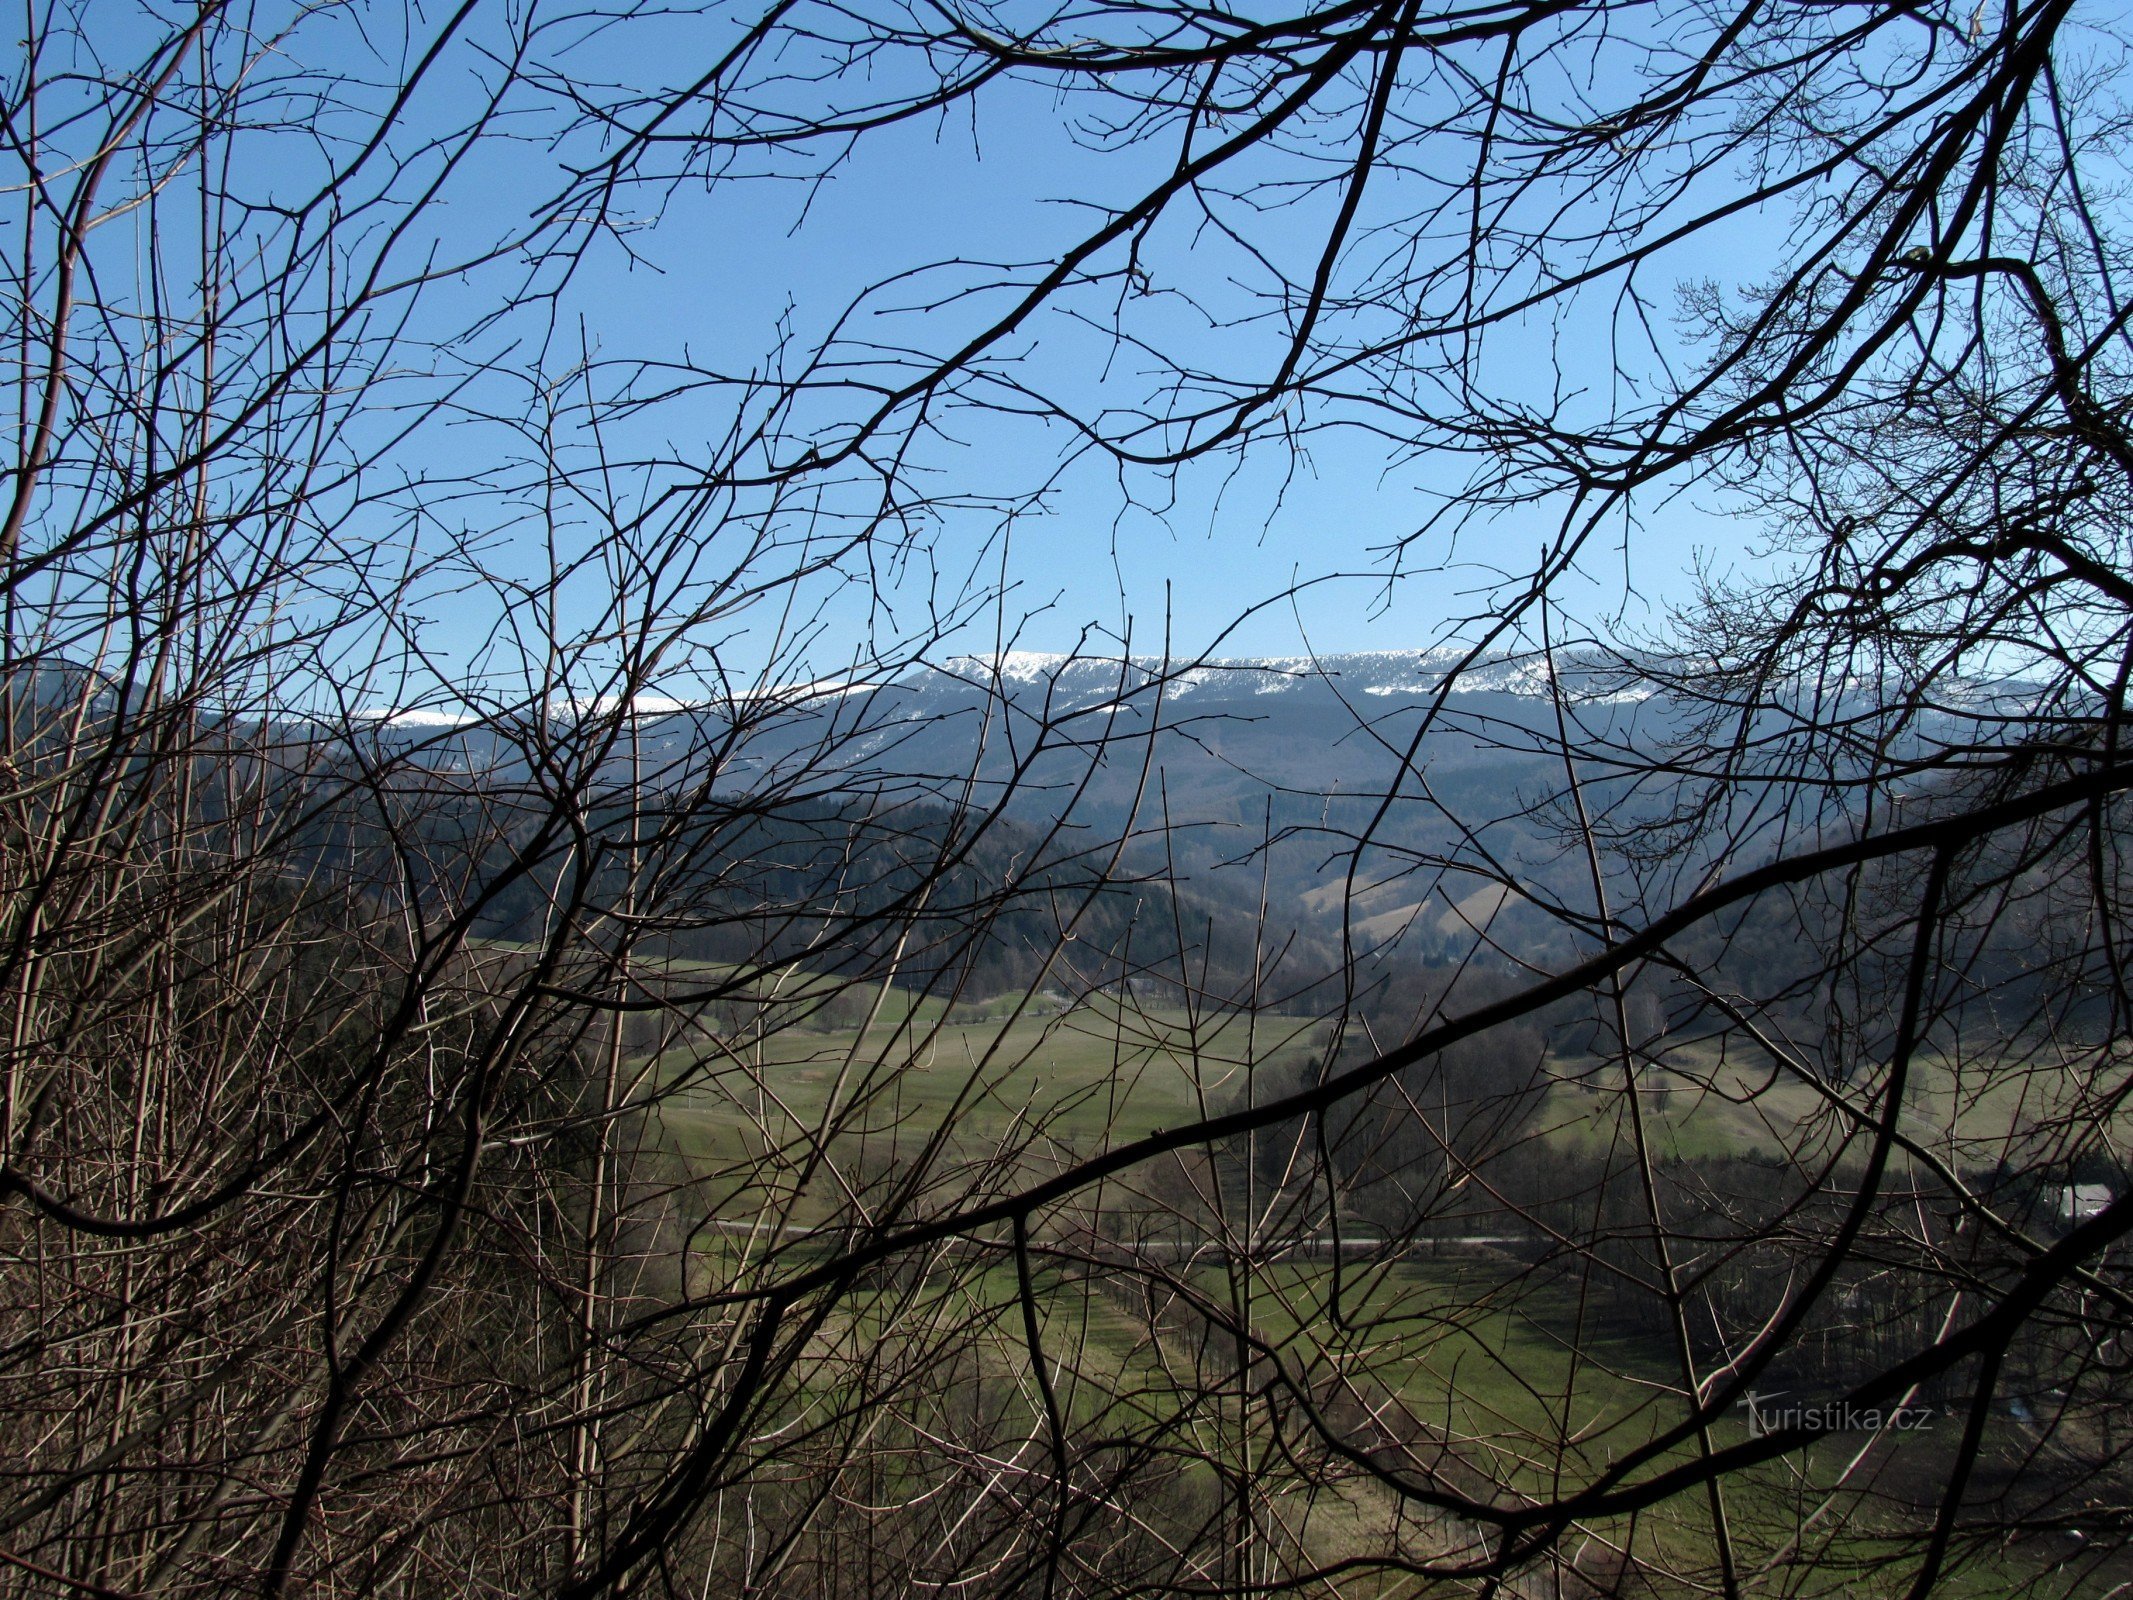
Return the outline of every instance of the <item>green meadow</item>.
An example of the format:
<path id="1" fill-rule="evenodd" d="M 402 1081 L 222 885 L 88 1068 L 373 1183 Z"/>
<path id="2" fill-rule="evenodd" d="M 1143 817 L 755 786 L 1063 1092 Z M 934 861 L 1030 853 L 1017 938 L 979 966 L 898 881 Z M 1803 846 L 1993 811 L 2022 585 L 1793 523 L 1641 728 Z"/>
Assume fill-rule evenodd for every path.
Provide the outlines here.
<path id="1" fill-rule="evenodd" d="M 1196 1404 L 1197 1384 L 1235 1379 L 1232 1327 L 1249 1330 L 1260 1382 L 1275 1369 L 1304 1389 L 1330 1384 L 1397 1425 L 1442 1470 L 1521 1493 L 1553 1494 L 1603 1472 L 1684 1417 L 1679 1367 L 1666 1342 L 1608 1326 L 1570 1276 L 1536 1274 L 1512 1254 L 1482 1248 L 1369 1260 L 1167 1261 L 1155 1292 L 1039 1260 L 1032 1283 L 1061 1411 L 1077 1435 L 1151 1422 Z M 751 1182 L 773 1148 L 791 1165 L 823 1134 L 841 1163 L 927 1151 L 946 1168 L 979 1162 L 999 1186 L 1025 1180 L 1116 1143 L 1242 1103 L 1255 1072 L 1293 1068 L 1324 1047 L 1323 1027 L 1294 1019 L 1154 1008 L 1108 996 L 957 1008 L 891 988 L 868 1025 L 789 1027 L 761 1038 L 685 1041 L 651 1064 L 670 1088 L 661 1119 L 672 1153 L 718 1193 L 717 1173 L 734 1174 L 703 1247 L 707 1279 L 732 1270 L 748 1224 L 767 1206 L 795 1263 L 815 1254 L 805 1235 L 840 1204 L 832 1185 L 767 1196 Z M 1945 1480 L 1961 1421 L 1947 1418 L 1923 1433 L 1841 1436 L 1734 1476 L 1725 1491 L 1737 1562 L 1792 1594 L 1900 1594 L 1905 1575 L 1880 1560 Z M 1770 1151 L 1811 1138 L 1828 1117 L 1825 1097 L 1761 1068 L 1688 1056 L 1647 1070 L 1642 1111 L 1655 1154 L 1685 1160 Z M 1908 1135 L 1939 1148 L 2000 1137 L 2034 1108 L 2018 1091 L 1928 1058 L 1917 1064 L 1903 1122 Z M 986 1368 L 1035 1406 L 1015 1271 L 1005 1249 L 955 1266 L 940 1314 L 988 1329 Z M 1590 1151 L 1625 1137 L 1617 1067 L 1562 1061 L 1532 1124 L 1542 1141 Z M 1316 1560 L 1335 1559 L 1401 1521 L 1395 1496 L 1361 1476 L 1337 1497 L 1268 1510 Z M 1717 1570 L 1707 1503 L 1699 1491 L 1651 1508 L 1636 1525 L 1596 1531 L 1693 1569 Z M 1987 1596 L 2068 1560 L 2071 1548 L 2042 1539 L 1957 1569 L 1947 1592 Z M 1984 1471 L 2020 1458 L 2029 1444 L 2019 1424 L 1997 1413 L 1987 1427 Z M 1744 1414 L 1711 1429 L 1713 1449 L 1748 1437 Z M 1398 1594 L 1408 1580 L 1385 1577 L 1351 1592 Z M 1679 1441 L 1651 1466 L 1688 1460 L 1699 1445 Z M 859 1309 L 842 1331 L 863 1345 L 869 1313 Z M 2102 1578 L 2070 1580 L 2069 1593 L 2104 1592 Z"/>

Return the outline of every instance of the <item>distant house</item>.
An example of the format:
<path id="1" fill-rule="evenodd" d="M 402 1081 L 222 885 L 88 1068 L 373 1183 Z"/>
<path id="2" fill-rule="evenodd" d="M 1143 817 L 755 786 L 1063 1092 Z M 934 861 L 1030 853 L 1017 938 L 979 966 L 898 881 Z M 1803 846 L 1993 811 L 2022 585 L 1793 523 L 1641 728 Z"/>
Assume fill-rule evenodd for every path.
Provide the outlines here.
<path id="1" fill-rule="evenodd" d="M 2110 1185 L 2098 1183 L 2065 1185 L 2061 1190 L 2059 1205 L 2060 1220 L 2069 1225 L 2075 1225 L 2089 1220 L 2102 1213 L 2113 1201 L 2115 1197 Z"/>

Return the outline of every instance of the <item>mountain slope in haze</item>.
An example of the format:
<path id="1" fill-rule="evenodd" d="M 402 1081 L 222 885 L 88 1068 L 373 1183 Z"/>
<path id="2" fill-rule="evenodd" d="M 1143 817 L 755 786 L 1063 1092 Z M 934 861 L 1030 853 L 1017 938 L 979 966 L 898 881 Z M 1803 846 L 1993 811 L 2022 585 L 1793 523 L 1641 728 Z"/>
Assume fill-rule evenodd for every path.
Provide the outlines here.
<path id="1" fill-rule="evenodd" d="M 758 715 L 726 769 L 737 785 L 802 768 L 842 790 L 892 790 L 915 783 L 1094 841 L 1132 836 L 1121 862 L 1129 872 L 1170 874 L 1232 905 L 1267 898 L 1271 920 L 1322 932 L 1345 925 L 1366 946 L 1402 937 L 1426 960 L 1469 942 L 1476 927 L 1519 916 L 1519 899 L 1473 876 L 1437 870 L 1479 828 L 1496 860 L 1540 881 L 1560 854 L 1543 802 L 1562 781 L 1561 760 L 1547 751 L 1558 717 L 1546 662 L 1534 657 L 1486 658 L 1447 680 L 1464 658 L 1456 651 L 1410 651 L 1212 661 L 1173 670 L 1156 661 L 1014 652 L 993 659 L 958 657 L 881 684 L 801 684 L 776 715 Z M 1667 731 L 1655 705 L 1606 662 L 1559 658 L 1563 699 L 1595 750 L 1649 744 Z M 725 732 L 720 714 L 703 707 L 647 720 L 644 750 L 684 765 Z"/>
<path id="2" fill-rule="evenodd" d="M 802 794 L 824 801 L 919 795 L 956 807 L 1002 807 L 1011 820 L 1098 856 L 1125 837 L 1119 868 L 1132 877 L 1170 876 L 1202 898 L 1252 916 L 1263 896 L 1272 922 L 1368 948 L 1398 939 L 1420 960 L 1453 959 L 1485 932 L 1533 951 L 1563 930 L 1531 904 L 1552 895 L 1577 908 L 1591 899 L 1583 853 L 1568 835 L 1566 741 L 1587 811 L 1622 839 L 1666 851 L 1659 825 L 1683 799 L 1667 782 L 1633 783 L 1627 775 L 1684 733 L 1690 708 L 1650 689 L 1624 661 L 1590 652 L 1483 656 L 1442 649 L 1204 661 L 1176 667 L 1153 659 L 1021 652 L 950 658 L 882 681 L 813 680 L 710 704 L 640 698 L 633 759 L 675 787 Z M 449 716 L 378 718 L 378 737 L 427 742 L 454 763 L 502 771 L 516 760 L 503 728 L 451 729 Z M 1864 686 L 1854 696 L 1863 727 L 1872 723 L 1881 698 Z M 1733 798 L 1751 825 L 1763 798 L 1746 785 Z M 1773 742 L 1782 743 L 1790 718 L 1772 711 Z M 1685 853 L 1674 869 L 1693 874 L 1699 862 Z"/>

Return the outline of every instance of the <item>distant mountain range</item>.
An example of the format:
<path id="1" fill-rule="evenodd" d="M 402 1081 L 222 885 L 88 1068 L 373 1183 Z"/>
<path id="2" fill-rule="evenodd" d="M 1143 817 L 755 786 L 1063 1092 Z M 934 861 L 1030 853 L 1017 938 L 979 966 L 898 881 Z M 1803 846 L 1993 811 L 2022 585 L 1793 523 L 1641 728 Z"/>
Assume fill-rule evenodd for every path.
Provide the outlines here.
<path id="1" fill-rule="evenodd" d="M 1251 972 L 1260 916 L 1322 972 L 1373 949 L 1410 970 L 1465 960 L 1479 938 L 1537 967 L 1590 947 L 1591 881 L 1563 794 L 1574 768 L 1586 809 L 1629 847 L 1615 857 L 1612 911 L 1635 921 L 1641 914 L 1625 860 L 1641 848 L 1667 899 L 1722 851 L 1738 867 L 1770 845 L 1739 820 L 1791 792 L 1740 785 L 1725 798 L 1737 837 L 1682 849 L 1665 829 L 1682 798 L 1647 762 L 1684 733 L 1689 710 L 1614 657 L 1574 652 L 1479 657 L 1433 650 L 1167 662 L 1031 652 L 951 657 L 879 680 L 844 678 L 791 683 L 710 699 L 675 692 L 637 697 L 628 740 L 618 736 L 612 702 L 367 708 L 288 724 L 300 744 L 319 731 L 407 762 L 406 775 L 466 837 L 505 830 L 546 809 L 555 782 L 624 762 L 684 811 L 706 792 L 723 800 L 707 822 L 819 840 L 864 832 L 883 806 L 916 800 L 916 833 L 947 832 L 957 809 L 1003 810 L 1006 823 L 962 869 L 974 882 L 1030 870 L 1107 874 L 1127 887 L 1164 879 L 1178 892 L 1140 897 L 1187 942 Z M 50 723 L 55 739 L 82 725 L 71 709 L 149 705 L 86 668 L 51 661 L 31 667 L 14 715 Z M 1990 715 L 2035 706 L 2022 684 L 1950 686 L 1939 720 L 1991 737 Z M 1874 750 L 1878 689 L 1861 683 L 1820 704 L 1814 755 L 1824 757 L 1821 729 L 1855 715 L 1854 745 Z M 1788 821 L 1794 838 L 1850 823 L 1838 809 Z M 292 760 L 291 774 L 337 770 L 332 750 Z M 1764 714 L 1774 740 L 1797 732 L 1782 706 Z M 1572 911 L 1571 922 L 1542 909 L 1551 898 Z"/>
<path id="2" fill-rule="evenodd" d="M 1490 880 L 1496 873 L 1579 906 L 1591 898 L 1582 852 L 1567 848 L 1561 720 L 1589 809 L 1633 830 L 1657 823 L 1674 799 L 1661 784 L 1634 791 L 1620 772 L 1681 733 L 1683 710 L 1616 658 L 1582 652 L 1481 656 L 1440 649 L 1164 663 L 1160 660 L 1028 652 L 952 657 L 881 680 L 833 679 L 795 683 L 719 700 L 640 696 L 635 757 L 645 775 L 732 793 L 804 790 L 822 799 L 924 793 L 950 804 L 1005 805 L 1009 818 L 1106 856 L 1112 840 L 1131 835 L 1118 866 L 1126 874 L 1175 876 L 1199 903 L 1254 915 L 1262 892 L 1276 921 L 1326 937 L 1343 927 L 1363 945 L 1395 940 L 1427 961 L 1455 955 L 1483 927 L 1529 949 L 1563 931 L 1522 896 Z M 470 724 L 463 713 L 435 709 L 371 714 L 377 737 L 425 745 L 456 765 L 507 769 L 521 759 L 509 721 Z M 1861 687 L 1858 708 L 1871 719 L 1874 692 Z"/>
<path id="3" fill-rule="evenodd" d="M 1421 864 L 1462 849 L 1462 827 L 1489 824 L 1483 840 L 1497 861 L 1538 882 L 1555 875 L 1561 853 L 1542 802 L 1562 781 L 1549 662 L 1536 654 L 1467 659 L 1442 649 L 1200 661 L 1191 664 L 1033 652 L 953 657 L 882 680 L 815 679 L 719 700 L 641 696 L 634 756 L 644 774 L 728 791 L 806 789 L 820 796 L 929 793 L 948 804 L 1005 805 L 1010 819 L 1094 851 L 1131 832 L 1118 870 L 1135 875 L 1174 875 L 1197 903 L 1254 916 L 1263 889 L 1275 921 L 1326 936 L 1345 922 L 1364 943 L 1399 937 L 1426 957 L 1464 944 L 1476 923 L 1519 921 L 1519 899 L 1457 873 L 1441 882 Z M 1663 706 L 1614 661 L 1559 653 L 1555 667 L 1578 743 L 1637 747 L 1664 732 Z M 454 709 L 371 713 L 378 738 L 424 745 L 452 764 L 503 771 L 520 760 L 509 718 L 485 725 Z M 1438 717 L 1410 762 L 1409 750 L 1432 704 Z"/>
<path id="4" fill-rule="evenodd" d="M 1438 650 L 1207 661 L 1176 669 L 1159 662 L 1024 652 L 950 659 L 882 683 L 809 683 L 746 710 L 753 726 L 727 767 L 735 784 L 803 768 L 840 787 L 890 790 L 916 783 L 984 805 L 1006 799 L 1010 814 L 1032 823 L 1060 820 L 1092 846 L 1132 830 L 1125 870 L 1176 873 L 1199 898 L 1255 910 L 1262 886 L 1279 921 L 1324 932 L 1344 918 L 1365 943 L 1399 937 L 1427 957 L 1465 943 L 1475 922 L 1519 917 L 1501 892 L 1458 874 L 1439 884 L 1416 864 L 1460 848 L 1462 825 L 1490 823 L 1486 841 L 1499 860 L 1540 881 L 1561 855 L 1538 803 L 1562 782 L 1561 761 L 1543 748 L 1557 728 L 1548 662 L 1536 656 L 1486 658 L 1459 671 L 1461 654 Z M 1592 746 L 1647 744 L 1665 730 L 1662 708 L 1612 662 L 1558 657 L 1564 700 Z M 686 765 L 729 724 L 730 709 L 677 707 L 642 724 L 642 755 Z M 1436 721 L 1409 764 L 1408 753 L 1427 709 L 1441 697 Z"/>
<path id="5" fill-rule="evenodd" d="M 697 746 L 708 729 L 740 719 L 752 724 L 744 760 L 762 766 L 808 751 L 851 773 L 898 778 L 920 773 L 960 778 L 974 769 L 986 784 L 999 784 L 1040 745 L 1057 750 L 1067 768 L 1101 748 L 1105 766 L 1138 769 L 1154 733 L 1158 767 L 1199 787 L 1209 763 L 1241 768 L 1276 791 L 1296 786 L 1313 796 L 1383 792 L 1425 707 L 1441 696 L 1440 722 L 1426 753 L 1431 765 L 1532 744 L 1532 734 L 1553 731 L 1554 705 L 1547 662 L 1532 656 L 1488 658 L 1469 666 L 1444 693 L 1461 655 L 1440 650 L 1209 661 L 1176 668 L 1146 657 L 1128 660 L 1027 652 L 957 658 L 907 671 L 888 682 L 818 681 L 749 696 L 741 705 L 651 703 L 644 738 L 672 755 Z M 1600 738 L 1631 738 L 1647 693 L 1610 662 L 1558 658 L 1564 699 Z"/>

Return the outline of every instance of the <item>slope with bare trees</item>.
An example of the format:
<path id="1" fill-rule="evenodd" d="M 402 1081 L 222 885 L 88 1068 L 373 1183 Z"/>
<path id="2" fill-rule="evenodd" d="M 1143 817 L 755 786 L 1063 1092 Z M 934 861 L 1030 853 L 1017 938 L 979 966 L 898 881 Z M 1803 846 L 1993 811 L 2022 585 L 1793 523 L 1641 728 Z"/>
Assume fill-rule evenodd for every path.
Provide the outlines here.
<path id="1" fill-rule="evenodd" d="M 426 1595 L 2096 1592 L 2127 1580 L 2124 802 L 2133 612 L 2122 18 L 2104 3 L 1353 1 L 1242 13 L 1181 4 L 143 5 L 29 3 L 0 96 L 0 307 L 14 440 L 0 497 L 0 1590 L 28 1595 Z M 1234 645 L 1179 638 L 1126 583 L 1115 530 L 1214 509 L 1219 561 L 1237 568 L 1313 475 L 1380 486 L 1325 517 L 1322 563 L 1239 603 L 1254 626 L 1362 565 L 1389 609 L 1465 584 L 1394 703 L 1296 657 L 1319 709 L 1257 745 L 1192 707 Z M 1113 528 L 1120 617 L 1029 673 L 1025 528 Z M 653 293 L 653 270 L 703 267 L 715 318 Z M 1667 576 L 1690 520 L 1719 554 Z M 1371 774 L 1337 796 L 1318 739 Z"/>

